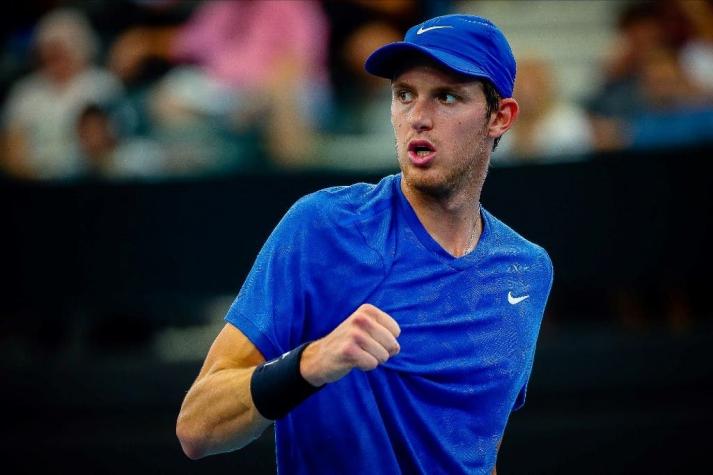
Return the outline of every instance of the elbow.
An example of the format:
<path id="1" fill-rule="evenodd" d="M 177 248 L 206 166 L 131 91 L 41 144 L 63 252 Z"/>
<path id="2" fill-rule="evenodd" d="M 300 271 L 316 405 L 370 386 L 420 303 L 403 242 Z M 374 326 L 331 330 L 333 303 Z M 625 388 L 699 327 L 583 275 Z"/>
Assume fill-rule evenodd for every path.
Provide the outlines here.
<path id="1" fill-rule="evenodd" d="M 198 460 L 205 457 L 207 454 L 204 448 L 197 444 L 181 439 L 181 445 L 184 453 L 189 459 L 194 460 Z"/>
<path id="2" fill-rule="evenodd" d="M 203 437 L 201 437 L 200 433 L 188 424 L 179 419 L 179 420 L 176 426 L 176 433 L 183 451 L 188 458 L 192 460 L 197 460 L 206 457 L 208 454 L 207 446 Z"/>

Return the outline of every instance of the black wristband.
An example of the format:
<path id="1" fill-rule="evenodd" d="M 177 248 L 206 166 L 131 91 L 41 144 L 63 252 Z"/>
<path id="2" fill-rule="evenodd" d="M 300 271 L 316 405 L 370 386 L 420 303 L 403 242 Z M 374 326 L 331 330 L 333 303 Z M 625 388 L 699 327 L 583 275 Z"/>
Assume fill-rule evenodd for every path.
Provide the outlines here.
<path id="1" fill-rule="evenodd" d="M 250 389 L 254 405 L 262 416 L 268 419 L 274 420 L 284 417 L 291 410 L 321 388 L 313 386 L 303 378 L 300 372 L 300 362 L 302 353 L 306 347 L 311 342 L 307 342 L 277 358 L 257 366 L 252 376 Z"/>

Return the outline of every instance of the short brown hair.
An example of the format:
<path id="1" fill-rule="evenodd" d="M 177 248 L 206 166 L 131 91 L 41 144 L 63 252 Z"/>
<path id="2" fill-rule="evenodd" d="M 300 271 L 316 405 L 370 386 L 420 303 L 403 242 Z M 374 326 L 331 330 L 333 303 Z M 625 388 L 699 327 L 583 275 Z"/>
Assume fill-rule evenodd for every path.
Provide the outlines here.
<path id="1" fill-rule="evenodd" d="M 490 118 L 490 116 L 498 111 L 500 102 L 500 96 L 491 82 L 486 80 L 482 80 L 482 86 L 486 101 L 486 118 Z M 501 137 L 497 137 L 494 141 L 493 148 L 492 150 L 494 151 L 500 141 Z"/>

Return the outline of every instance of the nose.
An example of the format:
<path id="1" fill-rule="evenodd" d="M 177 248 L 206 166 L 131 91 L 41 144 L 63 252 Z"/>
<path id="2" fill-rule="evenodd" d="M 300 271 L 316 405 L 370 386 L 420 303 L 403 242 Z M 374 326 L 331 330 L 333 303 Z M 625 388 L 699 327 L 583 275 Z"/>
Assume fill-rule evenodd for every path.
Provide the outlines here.
<path id="1" fill-rule="evenodd" d="M 419 132 L 424 131 L 431 130 L 433 127 L 432 111 L 428 102 L 428 101 L 419 99 L 414 102 L 409 114 L 409 123 L 412 128 Z"/>

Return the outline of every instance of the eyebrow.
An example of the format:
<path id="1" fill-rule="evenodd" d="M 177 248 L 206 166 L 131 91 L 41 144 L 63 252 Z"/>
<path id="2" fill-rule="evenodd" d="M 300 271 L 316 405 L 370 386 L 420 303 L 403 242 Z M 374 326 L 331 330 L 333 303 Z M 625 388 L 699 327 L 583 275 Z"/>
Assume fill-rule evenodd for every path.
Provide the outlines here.
<path id="1" fill-rule="evenodd" d="M 411 88 L 411 86 L 407 83 L 403 81 L 400 81 L 392 80 L 391 83 L 392 90 L 394 88 Z"/>
<path id="2" fill-rule="evenodd" d="M 455 93 L 459 95 L 470 95 L 470 91 L 468 89 L 466 84 L 471 84 L 469 83 L 450 83 L 446 85 L 440 85 L 433 88 L 431 90 L 432 93 L 441 93 L 446 92 Z M 402 88 L 411 89 L 415 88 L 406 81 L 399 80 L 397 81 L 392 81 L 391 85 L 392 89 Z M 479 81 L 473 81 L 479 84 Z"/>
<path id="3" fill-rule="evenodd" d="M 471 93 L 465 86 L 452 84 L 445 86 L 439 86 L 434 88 L 433 91 L 437 93 L 447 92 L 451 92 L 455 93 L 459 95 L 468 95 Z"/>

